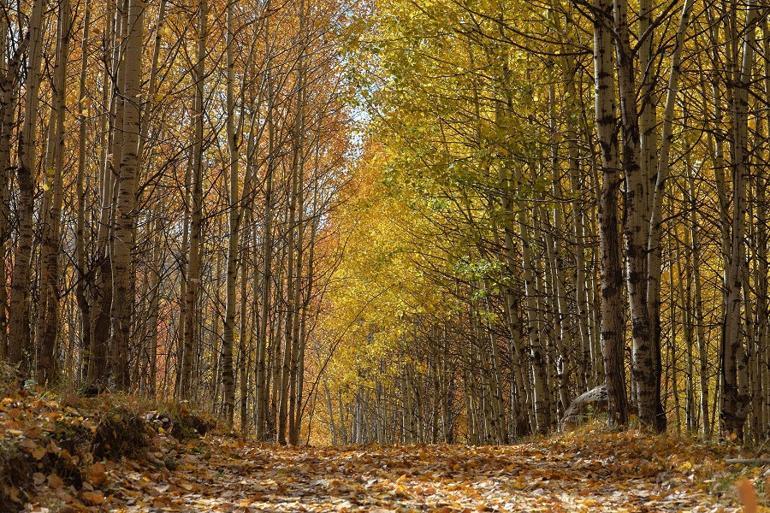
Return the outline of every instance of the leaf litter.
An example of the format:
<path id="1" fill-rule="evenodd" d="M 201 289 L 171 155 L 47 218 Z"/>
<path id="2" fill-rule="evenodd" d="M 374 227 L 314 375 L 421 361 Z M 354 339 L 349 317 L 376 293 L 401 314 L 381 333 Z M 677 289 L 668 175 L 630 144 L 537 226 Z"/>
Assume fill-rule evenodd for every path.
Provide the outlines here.
<path id="1" fill-rule="evenodd" d="M 153 431 L 146 448 L 114 459 L 98 458 L 62 448 L 50 435 L 54 425 L 70 422 L 92 432 L 97 428 L 93 412 L 64 406 L 51 399 L 29 398 L 22 401 L 3 401 L 0 405 L 0 443 L 16 442 L 33 466 L 32 478 L 24 489 L 0 482 L 9 501 L 19 505 L 15 511 L 42 513 L 112 512 L 119 513 L 231 512 L 236 513 L 277 512 L 511 512 L 696 512 L 763 511 L 764 493 L 758 494 L 754 484 L 762 488 L 766 468 L 746 468 L 727 465 L 725 457 L 738 451 L 737 447 L 702 444 L 690 439 L 646 435 L 637 431 L 609 432 L 595 424 L 568 434 L 533 439 L 511 446 L 438 445 L 387 447 L 285 447 L 249 441 L 214 432 L 199 438 L 177 439 L 162 429 Z M 65 459 L 77 469 L 78 476 L 60 475 L 64 466 L 50 463 Z"/>

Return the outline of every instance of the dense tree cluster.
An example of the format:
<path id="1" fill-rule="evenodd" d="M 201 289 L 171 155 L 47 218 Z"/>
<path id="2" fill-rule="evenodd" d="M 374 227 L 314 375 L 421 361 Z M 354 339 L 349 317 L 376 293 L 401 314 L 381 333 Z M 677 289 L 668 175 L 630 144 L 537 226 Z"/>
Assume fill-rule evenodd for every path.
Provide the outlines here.
<path id="1" fill-rule="evenodd" d="M 108 389 L 190 401 L 258 439 L 294 444 L 311 439 L 342 443 L 454 442 L 501 443 L 555 430 L 575 397 L 605 385 L 610 423 L 760 442 L 770 436 L 770 338 L 768 292 L 768 161 L 770 157 L 770 6 L 757 0 L 373 0 L 349 3 L 344 0 L 7 0 L 0 2 L 0 257 L 0 357 L 16 368 L 22 381 L 95 393 Z"/>
<path id="2" fill-rule="evenodd" d="M 220 414 L 230 426 L 237 417 L 241 430 L 264 438 L 297 443 L 308 402 L 303 373 L 306 342 L 312 336 L 324 285 L 335 258 L 323 249 L 323 224 L 346 177 L 348 138 L 338 32 L 346 22 L 347 5 L 334 1 L 106 0 L 7 0 L 0 6 L 0 170 L 2 270 L 8 285 L 0 288 L 0 356 L 38 384 L 72 386 L 91 392 L 109 389 L 190 400 Z"/>
<path id="3" fill-rule="evenodd" d="M 332 292 L 324 329 L 347 337 L 331 364 L 338 371 L 327 378 L 325 415 L 335 441 L 468 441 L 474 443 L 505 443 L 529 433 L 552 431 L 574 397 L 606 382 L 611 422 L 624 426 L 632 415 L 644 427 L 763 441 L 770 433 L 770 344 L 768 338 L 768 235 L 767 166 L 770 155 L 770 35 L 767 3 L 753 1 L 541 0 L 372 1 L 357 24 L 349 52 L 357 70 L 359 102 L 372 122 L 350 200 L 336 220 L 352 234 Z"/>

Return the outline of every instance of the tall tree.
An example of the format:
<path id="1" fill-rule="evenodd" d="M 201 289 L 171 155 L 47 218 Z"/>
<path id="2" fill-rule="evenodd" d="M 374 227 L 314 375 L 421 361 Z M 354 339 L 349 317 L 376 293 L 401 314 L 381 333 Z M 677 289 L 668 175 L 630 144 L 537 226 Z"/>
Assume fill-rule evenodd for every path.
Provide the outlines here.
<path id="1" fill-rule="evenodd" d="M 29 41 L 25 88 L 24 116 L 18 142 L 17 180 L 19 191 L 18 220 L 18 231 L 11 282 L 9 341 L 8 359 L 11 364 L 26 370 L 26 360 L 30 355 L 31 348 L 29 309 L 28 303 L 31 259 L 33 246 L 34 181 L 37 168 L 37 141 L 39 94 L 41 75 L 40 70 L 43 46 L 43 14 L 44 0 L 34 0 L 27 28 Z"/>
<path id="2" fill-rule="evenodd" d="M 193 70 L 193 81 L 195 93 L 194 105 L 192 117 L 194 126 L 192 152 L 192 212 L 190 233 L 189 254 L 186 281 L 185 311 L 182 359 L 180 371 L 181 397 L 189 400 L 192 395 L 193 368 L 196 346 L 196 333 L 198 305 L 201 283 L 201 246 L 203 215 L 204 141 L 204 120 L 205 60 L 207 50 L 208 0 L 200 0 L 198 4 L 197 45 L 197 56 Z"/>
<path id="3" fill-rule="evenodd" d="M 612 32 L 613 6 L 608 0 L 597 0 L 594 17 L 595 116 L 601 154 L 602 184 L 599 200 L 599 213 L 601 260 L 601 329 L 604 370 L 608 392 L 610 419 L 612 423 L 621 426 L 628 422 L 628 409 L 623 358 L 625 329 L 622 284 L 623 276 L 621 264 L 617 211 L 618 192 L 620 185 L 617 132 L 617 120 L 615 106 L 615 83 L 613 77 L 612 52 Z"/>
<path id="4" fill-rule="evenodd" d="M 123 148 L 118 175 L 114 241 L 112 262 L 113 268 L 113 298 L 111 307 L 113 370 L 116 386 L 124 391 L 129 388 L 128 360 L 129 342 L 133 295 L 131 271 L 131 256 L 134 246 L 134 228 L 137 216 L 136 207 L 137 179 L 139 157 L 138 153 L 140 129 L 142 70 L 142 50 L 143 46 L 145 5 L 143 0 L 131 0 L 128 15 L 128 30 L 124 61 L 125 71 L 125 83 L 123 97 Z"/>

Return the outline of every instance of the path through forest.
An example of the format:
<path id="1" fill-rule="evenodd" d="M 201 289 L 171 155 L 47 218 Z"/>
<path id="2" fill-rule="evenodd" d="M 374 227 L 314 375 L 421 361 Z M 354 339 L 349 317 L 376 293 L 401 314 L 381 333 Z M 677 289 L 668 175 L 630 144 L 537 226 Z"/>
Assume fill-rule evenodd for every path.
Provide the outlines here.
<path id="1" fill-rule="evenodd" d="M 178 465 L 172 470 L 129 461 L 107 463 L 101 490 L 92 495 L 82 491 L 78 500 L 90 505 L 90 510 L 137 512 L 330 512 L 401 512 L 422 511 L 445 512 L 504 511 L 584 512 L 730 511 L 734 479 L 722 462 L 723 453 L 668 438 L 652 438 L 633 433 L 610 434 L 594 431 L 583 432 L 506 447 L 429 446 L 341 448 L 278 448 L 273 445 L 256 445 L 229 437 L 211 437 L 176 447 Z M 41 503 L 49 502 L 55 495 L 41 495 Z M 719 498 L 720 485 L 729 493 Z"/>

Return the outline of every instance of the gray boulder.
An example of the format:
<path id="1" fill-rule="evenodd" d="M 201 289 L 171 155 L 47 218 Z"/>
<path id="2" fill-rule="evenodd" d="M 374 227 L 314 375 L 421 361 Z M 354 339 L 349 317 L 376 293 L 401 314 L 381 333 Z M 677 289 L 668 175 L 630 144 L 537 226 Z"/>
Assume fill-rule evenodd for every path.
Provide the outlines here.
<path id="1" fill-rule="evenodd" d="M 561 431 L 569 430 L 579 425 L 587 420 L 589 413 L 606 412 L 608 407 L 608 397 L 606 385 L 601 385 L 586 392 L 575 398 L 565 412 L 563 418 L 560 420 L 559 427 Z"/>

